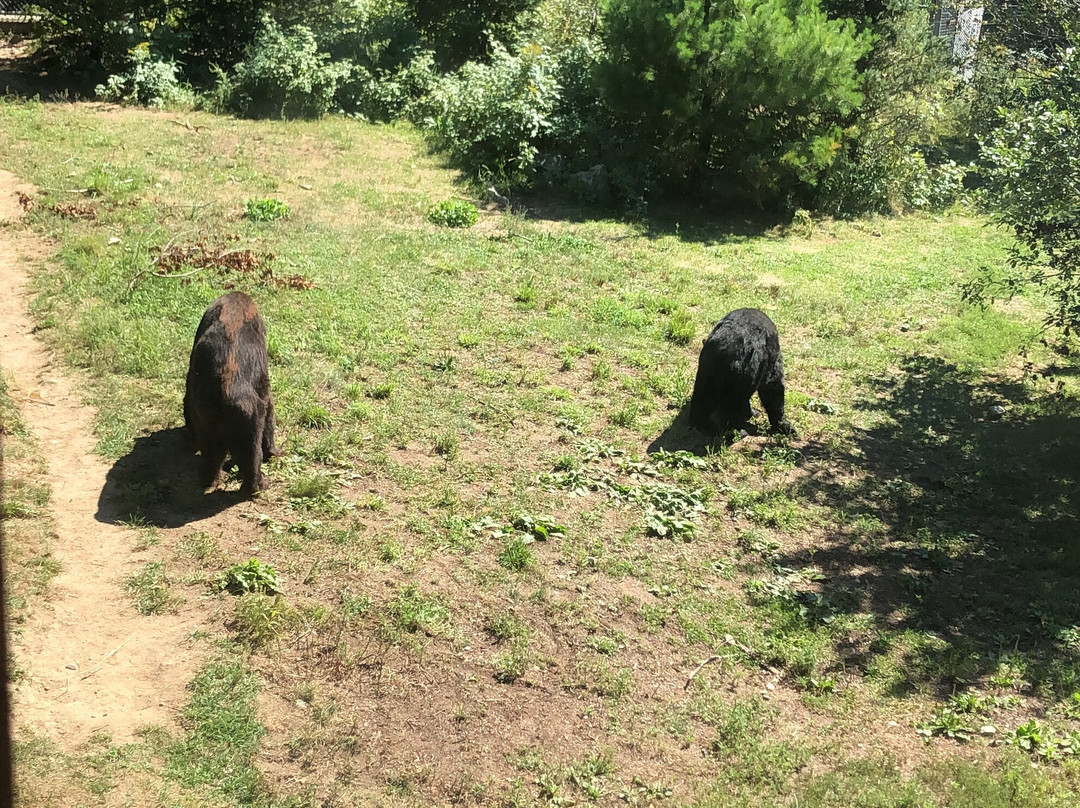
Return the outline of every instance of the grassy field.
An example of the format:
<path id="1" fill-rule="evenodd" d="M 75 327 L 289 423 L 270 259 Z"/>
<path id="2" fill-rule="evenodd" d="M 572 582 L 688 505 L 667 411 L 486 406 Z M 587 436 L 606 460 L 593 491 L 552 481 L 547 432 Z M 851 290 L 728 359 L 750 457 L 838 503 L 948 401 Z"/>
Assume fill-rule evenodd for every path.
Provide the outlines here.
<path id="1" fill-rule="evenodd" d="M 527 200 L 528 213 L 488 210 L 467 230 L 435 226 L 425 214 L 438 201 L 471 195 L 409 129 L 330 119 L 317 123 L 248 122 L 204 115 L 0 100 L 0 164 L 41 188 L 25 225 L 53 239 L 56 257 L 35 268 L 33 312 L 42 338 L 86 378 L 103 454 L 116 462 L 110 484 L 147 566 L 127 587 L 146 613 L 193 601 L 223 615 L 212 661 L 193 683 L 182 735 L 151 727 L 135 745 L 98 738 L 75 750 L 23 737 L 17 755 L 24 805 L 244 805 L 1073 806 L 1080 797 L 1080 398 L 1075 359 L 1054 352 L 1040 339 L 1038 299 L 1020 299 L 982 311 L 961 304 L 958 285 L 981 264 L 1002 261 L 1005 238 L 974 214 L 820 223 L 794 230 L 751 219 L 713 220 L 691 210 L 629 223 L 570 205 Z M 233 287 L 254 295 L 267 323 L 282 456 L 267 467 L 271 489 L 252 505 L 195 494 L 195 461 L 180 448 L 181 396 L 193 332 L 205 306 Z M 701 340 L 725 312 L 743 305 L 765 309 L 780 327 L 795 439 L 759 436 L 708 446 L 687 429 L 684 415 Z M 26 460 L 4 490 L 14 570 L 28 604 L 47 595 L 46 532 L 27 528 L 49 498 L 33 484 L 34 445 L 26 438 Z M 189 523 L 228 504 L 240 517 L 236 532 L 216 534 Z M 225 571 L 246 563 L 246 581 L 279 578 L 277 594 L 221 586 Z M 288 218 L 260 223 L 244 215 L 248 199 L 286 202 Z M 150 480 L 131 471 L 150 460 L 173 476 Z"/>

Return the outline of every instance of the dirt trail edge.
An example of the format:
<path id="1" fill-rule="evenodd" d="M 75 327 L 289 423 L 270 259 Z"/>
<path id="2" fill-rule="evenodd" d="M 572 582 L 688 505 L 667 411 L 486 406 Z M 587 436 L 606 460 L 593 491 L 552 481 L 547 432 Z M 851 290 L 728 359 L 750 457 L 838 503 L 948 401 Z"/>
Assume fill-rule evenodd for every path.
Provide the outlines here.
<path id="1" fill-rule="evenodd" d="M 95 514 L 110 465 L 94 454 L 93 410 L 82 404 L 75 384 L 67 378 L 32 332 L 33 325 L 27 314 L 27 263 L 48 254 L 47 245 L 23 228 L 0 225 L 0 363 L 23 420 L 39 442 L 49 467 L 47 478 L 57 535 L 52 541 L 52 553 L 63 569 L 12 642 L 15 664 L 23 675 L 14 689 L 14 721 L 16 730 L 44 734 L 67 745 L 79 744 L 94 732 L 108 732 L 116 742 L 130 740 L 141 726 L 174 724 L 178 710 L 186 701 L 186 689 L 204 655 L 200 646 L 189 639 L 202 622 L 198 613 L 140 616 L 124 589 L 124 580 L 140 566 L 139 556 L 133 556 L 134 531 L 95 520 Z M 16 193 L 32 191 L 11 174 L 0 169 L 0 223 L 23 215 Z"/>

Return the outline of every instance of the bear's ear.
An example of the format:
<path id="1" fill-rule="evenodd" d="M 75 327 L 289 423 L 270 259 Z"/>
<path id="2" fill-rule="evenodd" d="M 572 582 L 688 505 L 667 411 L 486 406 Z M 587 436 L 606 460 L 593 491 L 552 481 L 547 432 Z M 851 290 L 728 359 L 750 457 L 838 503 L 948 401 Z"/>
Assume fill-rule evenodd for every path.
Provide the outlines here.
<path id="1" fill-rule="evenodd" d="M 703 348 L 707 343 L 707 338 L 703 338 L 702 343 Z"/>

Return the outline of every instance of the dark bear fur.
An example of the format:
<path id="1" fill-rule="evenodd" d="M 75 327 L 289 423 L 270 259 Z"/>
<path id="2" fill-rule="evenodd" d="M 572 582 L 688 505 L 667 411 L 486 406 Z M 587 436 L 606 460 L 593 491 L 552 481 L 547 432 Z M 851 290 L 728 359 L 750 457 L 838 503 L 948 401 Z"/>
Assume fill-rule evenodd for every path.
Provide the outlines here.
<path id="1" fill-rule="evenodd" d="M 248 498 L 268 485 L 260 465 L 271 456 L 279 454 L 274 437 L 274 409 L 270 389 L 265 325 L 254 300 L 242 292 L 232 292 L 216 299 L 203 315 L 197 330 L 191 354 L 184 401 L 185 422 L 196 448 L 200 452 L 199 479 L 204 488 L 219 483 L 223 462 L 228 454 L 237 465 L 243 480 L 241 494 Z"/>
<path id="2" fill-rule="evenodd" d="M 793 434 L 794 430 L 785 417 L 785 392 L 782 361 L 777 328 L 768 316 L 756 309 L 742 308 L 729 313 L 715 326 L 703 344 L 690 406 L 689 421 L 692 426 L 708 434 L 717 434 L 745 424 L 752 417 L 750 398 L 757 392 L 774 431 Z"/>

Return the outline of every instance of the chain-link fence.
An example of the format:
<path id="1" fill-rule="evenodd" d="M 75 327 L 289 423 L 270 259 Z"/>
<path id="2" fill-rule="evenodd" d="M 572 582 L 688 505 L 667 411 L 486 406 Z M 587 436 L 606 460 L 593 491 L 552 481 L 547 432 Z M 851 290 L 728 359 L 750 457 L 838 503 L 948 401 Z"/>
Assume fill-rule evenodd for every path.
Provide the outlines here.
<path id="1" fill-rule="evenodd" d="M 0 0 L 0 23 L 4 23 L 4 30 L 15 30 L 29 24 L 37 18 L 33 4 L 25 0 Z"/>

